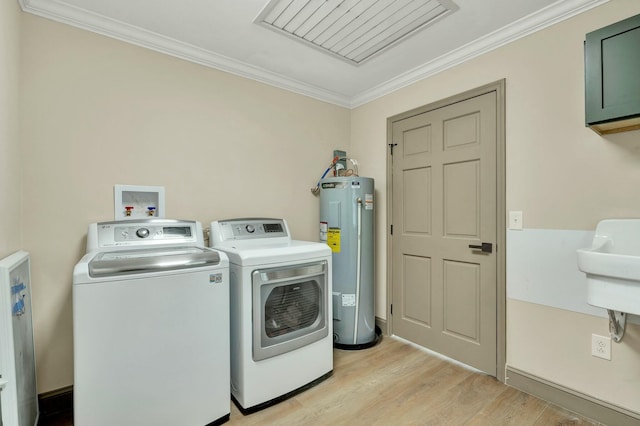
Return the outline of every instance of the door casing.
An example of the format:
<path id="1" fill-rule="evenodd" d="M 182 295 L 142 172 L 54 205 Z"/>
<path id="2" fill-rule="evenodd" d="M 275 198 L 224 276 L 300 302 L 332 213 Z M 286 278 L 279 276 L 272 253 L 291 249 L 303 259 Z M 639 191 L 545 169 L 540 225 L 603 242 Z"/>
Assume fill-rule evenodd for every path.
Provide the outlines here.
<path id="1" fill-rule="evenodd" d="M 387 119 L 387 200 L 391 200 L 393 195 L 392 164 L 393 122 L 401 120 L 481 95 L 492 92 L 496 92 L 496 186 L 496 207 L 497 243 L 495 248 L 497 265 L 496 274 L 497 297 L 496 328 L 496 378 L 504 383 L 506 379 L 506 214 L 506 162 L 505 153 L 506 149 L 505 124 L 505 92 L 506 80 L 502 79 L 497 81 L 393 116 Z M 393 335 L 393 317 L 391 313 L 392 298 L 393 250 L 391 232 L 393 222 L 392 203 L 388 201 L 387 206 L 387 296 L 387 325 L 389 334 Z"/>

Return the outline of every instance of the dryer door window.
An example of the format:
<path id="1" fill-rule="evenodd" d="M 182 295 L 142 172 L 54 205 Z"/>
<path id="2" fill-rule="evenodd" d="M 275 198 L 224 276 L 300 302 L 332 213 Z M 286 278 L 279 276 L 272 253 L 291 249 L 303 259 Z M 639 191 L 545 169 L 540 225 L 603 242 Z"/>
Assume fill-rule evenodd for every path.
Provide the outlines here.
<path id="1" fill-rule="evenodd" d="M 320 309 L 322 291 L 315 280 L 299 283 L 277 286 L 270 291 L 264 306 L 264 330 L 267 337 L 271 339 L 311 327 L 322 320 Z"/>
<path id="2" fill-rule="evenodd" d="M 258 270 L 253 272 L 253 359 L 257 361 L 291 351 L 319 340 L 328 335 L 327 303 L 328 291 L 328 278 L 327 261 L 312 264 L 294 265 L 287 267 Z"/>

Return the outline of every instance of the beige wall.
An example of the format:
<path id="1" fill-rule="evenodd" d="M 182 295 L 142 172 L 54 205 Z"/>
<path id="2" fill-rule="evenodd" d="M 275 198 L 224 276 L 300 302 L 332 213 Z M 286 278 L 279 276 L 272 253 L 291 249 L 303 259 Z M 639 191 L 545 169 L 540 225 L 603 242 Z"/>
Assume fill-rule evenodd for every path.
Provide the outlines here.
<path id="1" fill-rule="evenodd" d="M 21 201 L 20 197 L 21 189 L 19 135 L 19 77 L 20 53 L 19 49 L 20 37 L 20 10 L 16 1 L 1 1 L 0 6 L 0 259 L 21 248 L 21 224 L 20 209 Z"/>
<path id="2" fill-rule="evenodd" d="M 71 284 L 73 267 L 83 253 L 88 223 L 113 219 L 113 184 L 158 185 L 165 186 L 167 217 L 201 220 L 207 227 L 210 220 L 242 216 L 268 216 L 288 218 L 294 239 L 318 240 L 319 202 L 309 191 L 323 172 L 335 148 L 349 149 L 349 110 L 190 63 L 30 15 L 23 14 L 23 88 L 24 214 L 24 248 L 32 253 L 34 316 L 39 392 L 60 388 L 73 383 L 72 322 Z"/>
<path id="3" fill-rule="evenodd" d="M 583 44 L 585 33 L 636 14 L 640 13 L 640 3 L 636 0 L 612 0 L 607 4 L 558 24 L 351 111 L 351 153 L 362 163 L 361 174 L 376 177 L 377 206 L 386 206 L 386 118 L 500 79 L 506 78 L 506 154 L 507 210 L 523 210 L 525 228 L 594 230 L 598 220 L 613 217 L 640 217 L 640 166 L 640 131 L 602 137 L 584 127 Z M 508 330 L 507 349 L 508 365 L 640 413 L 640 351 L 637 344 L 638 327 L 631 324 L 631 342 L 613 347 L 616 354 L 611 362 L 599 362 L 590 358 L 590 333 L 607 334 L 607 319 L 550 308 L 523 307 L 509 299 L 507 325 Z M 377 268 L 376 309 L 378 317 L 386 317 L 386 210 L 377 208 Z"/>
<path id="4" fill-rule="evenodd" d="M 509 365 L 532 375 L 537 376 L 570 389 L 576 390 L 605 402 L 640 413 L 640 390 L 638 386 L 640 375 L 640 326 L 628 324 L 623 340 L 620 344 L 612 343 L 612 360 L 608 361 L 591 356 L 591 333 L 609 337 L 608 322 L 602 318 L 510 299 L 508 309 L 508 353 Z"/>

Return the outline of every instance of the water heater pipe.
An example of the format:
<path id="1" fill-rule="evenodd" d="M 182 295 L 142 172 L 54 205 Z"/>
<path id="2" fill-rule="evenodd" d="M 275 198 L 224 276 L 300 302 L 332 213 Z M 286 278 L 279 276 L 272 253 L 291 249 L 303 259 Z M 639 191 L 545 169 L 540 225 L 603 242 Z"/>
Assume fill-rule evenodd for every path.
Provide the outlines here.
<path id="1" fill-rule="evenodd" d="M 357 204 L 357 249 L 356 272 L 356 301 L 355 312 L 354 331 L 353 344 L 357 344 L 358 325 L 360 300 L 361 272 L 361 245 L 362 235 L 361 231 L 362 213 L 362 199 L 358 198 L 356 202 Z"/>
<path id="2" fill-rule="evenodd" d="M 320 181 L 325 178 L 325 177 L 332 168 L 335 167 L 336 163 L 339 161 L 339 157 L 335 156 L 329 166 L 322 175 L 320 179 L 315 187 L 311 188 L 311 192 L 315 195 L 318 195 L 320 190 Z"/>

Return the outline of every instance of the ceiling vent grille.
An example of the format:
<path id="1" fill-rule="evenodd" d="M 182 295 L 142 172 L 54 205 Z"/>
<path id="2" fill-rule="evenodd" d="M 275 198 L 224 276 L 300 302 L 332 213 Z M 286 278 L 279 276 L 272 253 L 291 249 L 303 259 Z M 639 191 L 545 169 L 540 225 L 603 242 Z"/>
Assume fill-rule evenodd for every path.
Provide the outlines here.
<path id="1" fill-rule="evenodd" d="M 384 50 L 417 31 L 454 12 L 458 7 L 449 0 L 271 0 L 256 19 L 256 23 L 264 25 L 298 39 L 355 64 L 359 64 Z"/>

